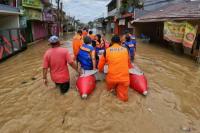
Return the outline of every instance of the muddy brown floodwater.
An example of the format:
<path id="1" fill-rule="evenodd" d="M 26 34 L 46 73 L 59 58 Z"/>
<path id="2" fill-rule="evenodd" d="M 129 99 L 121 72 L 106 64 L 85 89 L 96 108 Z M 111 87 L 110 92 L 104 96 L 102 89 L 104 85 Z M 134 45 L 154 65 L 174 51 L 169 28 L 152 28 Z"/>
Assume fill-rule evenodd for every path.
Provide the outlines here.
<path id="1" fill-rule="evenodd" d="M 106 91 L 104 82 L 98 82 L 96 89 L 92 95 L 86 100 L 81 100 L 75 88 L 75 72 L 70 68 L 71 82 L 71 89 L 66 95 L 61 96 L 58 90 L 54 89 L 54 85 L 51 81 L 49 89 L 44 86 L 42 80 L 42 69 L 41 65 L 44 52 L 48 48 L 47 41 L 42 41 L 38 43 L 30 46 L 27 50 L 13 57 L 0 64 L 0 133 L 183 133 L 187 132 L 196 133 L 200 133 L 200 68 L 189 58 L 175 55 L 172 51 L 161 47 L 157 45 L 139 43 L 137 48 L 136 63 L 145 73 L 148 79 L 149 85 L 149 93 L 147 97 L 143 97 L 133 90 L 129 89 L 129 101 L 126 103 L 121 102 Z M 71 49 L 70 37 L 65 46 Z"/>

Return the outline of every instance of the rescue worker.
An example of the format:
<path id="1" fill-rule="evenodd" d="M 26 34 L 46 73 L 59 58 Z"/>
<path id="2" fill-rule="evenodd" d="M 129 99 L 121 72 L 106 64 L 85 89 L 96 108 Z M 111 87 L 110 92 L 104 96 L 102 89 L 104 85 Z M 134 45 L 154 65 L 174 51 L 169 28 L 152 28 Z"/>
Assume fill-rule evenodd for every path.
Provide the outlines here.
<path id="1" fill-rule="evenodd" d="M 80 50 L 78 54 L 78 62 L 80 62 L 82 70 L 96 70 L 96 63 L 95 54 L 95 50 L 93 46 L 91 44 L 92 42 L 90 37 L 88 36 L 87 35 L 84 39 L 84 43 L 80 48 Z"/>
<path id="2" fill-rule="evenodd" d="M 48 86 L 47 73 L 49 68 L 52 81 L 55 82 L 57 88 L 58 86 L 60 89 L 61 94 L 64 94 L 69 90 L 70 86 L 70 79 L 68 67 L 67 63 L 68 64 L 74 69 L 78 72 L 77 66 L 76 65 L 70 55 L 69 51 L 65 48 L 60 47 L 60 42 L 58 37 L 56 36 L 51 36 L 49 40 L 50 44 L 52 48 L 48 49 L 45 54 L 44 56 L 43 63 L 43 81 L 46 86 Z"/>
<path id="3" fill-rule="evenodd" d="M 89 36 L 93 42 L 95 39 L 95 34 L 94 36 L 93 31 L 89 31 Z"/>
<path id="4" fill-rule="evenodd" d="M 94 47 L 96 43 L 95 41 L 96 35 L 93 34 L 93 31 L 89 31 L 89 37 L 91 38 L 92 42 L 92 46 Z"/>
<path id="5" fill-rule="evenodd" d="M 87 28 L 84 28 L 82 32 L 83 36 L 84 37 L 88 35 L 88 31 Z"/>
<path id="6" fill-rule="evenodd" d="M 103 54 L 105 51 L 105 42 L 102 38 L 100 34 L 98 34 L 96 35 L 95 48 L 96 60 L 97 66 L 99 61 L 99 56 Z"/>
<path id="7" fill-rule="evenodd" d="M 126 38 L 126 40 L 123 46 L 124 46 L 128 49 L 130 58 L 133 63 L 135 55 L 136 47 L 136 42 L 133 38 L 132 39 L 130 35 L 127 35 Z"/>
<path id="8" fill-rule="evenodd" d="M 73 41 L 72 42 L 73 46 L 74 60 L 76 60 L 79 50 L 83 43 L 83 39 L 82 32 L 81 30 L 78 30 L 76 35 L 73 37 Z"/>
<path id="9" fill-rule="evenodd" d="M 130 63 L 129 59 L 128 50 L 122 46 L 121 45 L 120 37 L 116 35 L 115 34 L 112 38 L 112 45 L 108 48 L 107 48 L 105 53 L 101 57 L 98 66 L 99 71 L 102 72 L 105 64 L 109 65 L 108 66 L 108 72 L 106 77 L 107 89 L 109 91 L 116 91 L 117 97 L 121 100 L 125 102 L 128 101 L 128 95 L 129 79 L 129 71 Z"/>

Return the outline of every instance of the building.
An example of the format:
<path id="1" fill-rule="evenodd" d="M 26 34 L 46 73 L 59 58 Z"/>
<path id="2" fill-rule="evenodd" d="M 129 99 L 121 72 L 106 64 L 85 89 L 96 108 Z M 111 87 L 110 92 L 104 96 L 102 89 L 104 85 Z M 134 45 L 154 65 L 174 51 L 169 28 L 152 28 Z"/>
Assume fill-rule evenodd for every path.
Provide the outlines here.
<path id="1" fill-rule="evenodd" d="M 196 37 L 200 32 L 200 23 L 199 25 L 200 19 L 200 9 L 199 4 L 200 6 L 200 1 L 183 1 L 175 4 L 174 3 L 168 4 L 166 5 L 139 17 L 133 21 L 132 22 L 136 30 L 135 32 L 137 36 L 141 36 L 139 35 L 144 34 L 149 37 L 150 37 L 151 41 L 155 42 L 159 42 L 161 44 L 165 45 L 169 44 L 170 45 L 177 51 L 177 49 L 183 49 L 185 54 L 190 54 L 193 52 L 191 51 L 194 47 L 195 43 L 193 42 L 189 47 L 178 41 L 170 41 L 165 39 L 164 36 L 166 31 L 164 31 L 164 26 L 168 21 L 180 24 L 185 22 L 189 24 L 194 27 L 198 26 L 197 33 L 193 34 L 192 38 L 193 37 Z M 180 30 L 182 29 L 177 29 L 178 25 L 174 29 Z M 185 29 L 182 30 L 185 32 Z M 195 40 L 195 38 L 192 39 Z"/>
<path id="2" fill-rule="evenodd" d="M 98 34 L 102 34 L 104 32 L 103 29 L 103 24 L 104 18 L 102 17 L 100 18 L 99 18 L 95 20 L 94 19 L 93 27 L 97 30 L 93 33 Z"/>
<path id="3" fill-rule="evenodd" d="M 20 16 L 20 10 L 18 7 L 19 3 L 15 0 L 3 0 L 5 1 L 0 1 L 0 60 L 2 60 L 22 50 L 26 48 L 26 46 L 25 33 L 23 29 L 20 29 L 20 24 L 19 20 Z"/>
<path id="4" fill-rule="evenodd" d="M 143 5 L 143 3 L 139 1 L 138 3 L 134 3 L 134 1 L 133 0 L 131 4 L 129 0 L 113 0 L 107 5 L 108 11 L 108 16 L 105 20 L 106 23 L 107 21 L 107 32 L 110 33 L 120 34 L 120 35 L 125 33 L 128 32 L 132 33 L 133 31 L 133 27 L 130 22 L 134 19 L 135 13 L 134 15 L 135 8 L 141 8 Z"/>
<path id="5" fill-rule="evenodd" d="M 111 0 L 107 5 L 107 16 L 105 20 L 104 21 L 106 24 L 106 33 L 115 33 L 118 31 L 115 32 L 117 23 L 116 22 L 116 16 L 118 15 L 121 4 L 121 0 Z"/>
<path id="6" fill-rule="evenodd" d="M 141 16 L 146 14 L 147 13 L 148 13 L 155 10 L 167 5 L 172 4 L 172 3 L 175 4 L 181 1 L 184 1 L 182 0 L 143 0 L 143 8 L 140 9 L 138 8 L 135 9 L 135 19 L 136 19 Z"/>
<path id="7" fill-rule="evenodd" d="M 42 0 L 22 0 L 22 7 L 24 11 L 24 18 L 26 19 L 22 19 L 26 22 L 26 25 L 27 41 L 30 42 L 38 40 L 43 38 L 47 36 L 48 34 L 47 26 L 43 20 L 42 9 L 43 11 L 43 5 L 41 1 Z"/>

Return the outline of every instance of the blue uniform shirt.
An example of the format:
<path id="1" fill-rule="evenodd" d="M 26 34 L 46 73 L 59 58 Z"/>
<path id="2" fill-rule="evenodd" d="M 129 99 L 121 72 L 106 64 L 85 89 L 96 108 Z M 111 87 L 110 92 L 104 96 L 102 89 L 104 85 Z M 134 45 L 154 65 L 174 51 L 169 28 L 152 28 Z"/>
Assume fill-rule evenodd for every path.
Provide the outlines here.
<path id="1" fill-rule="evenodd" d="M 85 70 L 91 70 L 93 69 L 93 65 L 91 56 L 91 52 L 95 50 L 93 46 L 84 44 L 80 47 L 80 50 L 78 54 L 78 61 L 79 61 L 81 65 L 81 69 L 82 68 Z"/>
<path id="2" fill-rule="evenodd" d="M 132 40 L 128 42 L 127 40 L 125 43 L 125 47 L 128 48 L 129 53 L 131 57 L 135 55 L 134 54 L 136 46 L 136 40 Z"/>

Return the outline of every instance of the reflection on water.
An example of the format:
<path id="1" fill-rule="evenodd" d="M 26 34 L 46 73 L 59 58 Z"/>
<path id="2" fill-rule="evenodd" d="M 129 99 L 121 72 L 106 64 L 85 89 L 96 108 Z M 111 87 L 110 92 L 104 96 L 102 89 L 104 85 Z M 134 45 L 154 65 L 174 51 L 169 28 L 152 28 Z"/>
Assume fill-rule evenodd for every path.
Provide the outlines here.
<path id="1" fill-rule="evenodd" d="M 159 46 L 139 43 L 137 48 L 136 63 L 145 73 L 149 82 L 150 93 L 147 97 L 143 97 L 136 92 L 131 90 L 129 92 L 129 103 L 123 103 L 119 101 L 111 94 L 105 91 L 105 82 L 98 82 L 95 92 L 91 95 L 87 101 L 82 101 L 79 96 L 75 88 L 75 72 L 70 69 L 71 81 L 71 90 L 64 96 L 60 96 L 59 91 L 54 88 L 54 85 L 51 81 L 49 89 L 43 86 L 41 73 L 42 69 L 41 65 L 42 61 L 42 56 L 47 48 L 47 42 L 43 41 L 35 45 L 30 46 L 28 50 L 0 64 L 0 111 L 0 132 L 5 133 L 61 133 L 69 132 L 72 133 L 143 133 L 179 133 L 183 132 L 182 127 L 190 128 L 192 133 L 200 133 L 200 78 L 200 69 L 192 60 L 185 57 L 175 55 L 170 51 Z M 71 36 L 67 36 L 67 40 L 63 47 L 67 47 L 72 53 L 71 42 Z"/>

